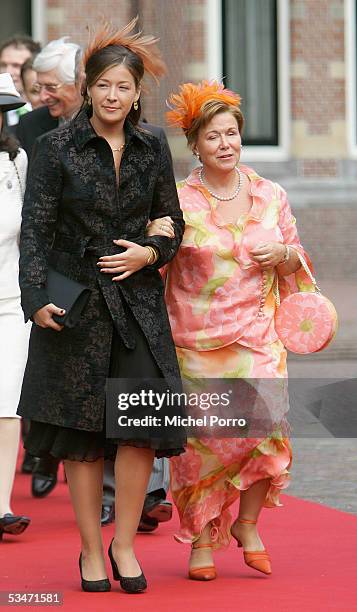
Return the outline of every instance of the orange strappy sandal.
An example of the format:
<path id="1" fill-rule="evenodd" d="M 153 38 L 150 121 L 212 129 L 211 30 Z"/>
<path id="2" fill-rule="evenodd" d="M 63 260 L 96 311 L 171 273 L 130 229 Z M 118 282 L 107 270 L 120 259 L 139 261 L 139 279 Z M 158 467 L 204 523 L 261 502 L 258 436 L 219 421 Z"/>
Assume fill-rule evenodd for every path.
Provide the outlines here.
<path id="1" fill-rule="evenodd" d="M 244 559 L 245 563 L 250 567 L 265 574 L 269 575 L 272 573 L 270 559 L 268 554 L 266 550 L 252 551 L 243 551 Z M 256 524 L 257 521 L 239 518 L 236 520 L 242 524 Z M 237 542 L 238 547 L 242 547 L 241 541 L 233 534 L 231 529 L 231 534 Z"/>
<path id="2" fill-rule="evenodd" d="M 216 570 L 214 564 L 209 566 L 197 567 L 189 569 L 189 575 L 188 573 L 190 579 L 195 580 L 206 581 L 213 580 L 217 577 Z M 212 548 L 212 544 L 196 544 L 192 544 L 192 549 L 207 548 Z"/>

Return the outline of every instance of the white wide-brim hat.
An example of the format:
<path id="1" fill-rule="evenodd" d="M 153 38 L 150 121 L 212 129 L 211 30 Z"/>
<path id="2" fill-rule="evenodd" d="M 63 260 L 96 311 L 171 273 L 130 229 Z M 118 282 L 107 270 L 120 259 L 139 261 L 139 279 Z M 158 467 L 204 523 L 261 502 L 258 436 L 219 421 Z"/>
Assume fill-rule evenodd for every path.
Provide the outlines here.
<path id="1" fill-rule="evenodd" d="M 20 95 L 17 91 L 14 84 L 12 77 L 9 73 L 0 73 L 0 111 L 5 112 L 22 107 L 26 104 L 26 101 L 22 99 Z"/>

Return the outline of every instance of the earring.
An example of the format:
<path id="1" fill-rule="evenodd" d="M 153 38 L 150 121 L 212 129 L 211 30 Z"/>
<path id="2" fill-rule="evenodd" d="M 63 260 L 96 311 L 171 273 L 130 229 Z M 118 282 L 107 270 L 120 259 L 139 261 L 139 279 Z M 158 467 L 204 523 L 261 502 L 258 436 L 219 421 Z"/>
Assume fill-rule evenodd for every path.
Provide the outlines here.
<path id="1" fill-rule="evenodd" d="M 202 163 L 202 162 L 201 158 L 197 149 L 193 151 L 193 155 L 198 158 L 199 162 Z"/>
<path id="2" fill-rule="evenodd" d="M 89 106 L 93 105 L 92 104 L 92 100 L 90 96 L 89 95 L 87 101 Z"/>
<path id="3" fill-rule="evenodd" d="M 135 111 L 137 111 L 139 107 L 138 102 L 139 101 L 135 101 L 133 104 L 133 107 Z"/>

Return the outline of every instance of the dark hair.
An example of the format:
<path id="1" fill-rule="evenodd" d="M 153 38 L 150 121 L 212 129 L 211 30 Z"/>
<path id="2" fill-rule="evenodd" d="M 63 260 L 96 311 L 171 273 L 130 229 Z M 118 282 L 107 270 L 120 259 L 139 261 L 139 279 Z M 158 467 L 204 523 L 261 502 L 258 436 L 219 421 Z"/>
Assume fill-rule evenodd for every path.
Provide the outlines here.
<path id="1" fill-rule="evenodd" d="M 33 40 L 29 35 L 21 34 L 17 34 L 7 39 L 0 44 L 0 56 L 5 48 L 10 47 L 14 47 L 16 48 L 23 47 L 27 48 L 32 55 L 39 53 L 41 51 L 41 47 L 40 43 Z"/>
<path id="2" fill-rule="evenodd" d="M 11 161 L 14 160 L 19 152 L 19 144 L 17 140 L 16 140 L 14 136 L 6 132 L 6 130 L 2 129 L 0 135 L 0 152 L 7 152 Z M 1 111 L 1 106 L 0 109 Z"/>
<path id="3" fill-rule="evenodd" d="M 124 64 L 133 77 L 135 83 L 136 89 L 140 86 L 141 81 L 144 75 L 144 65 L 141 58 L 126 47 L 117 45 L 109 45 L 90 56 L 85 67 L 85 79 L 82 86 L 82 94 L 84 97 L 85 105 L 89 107 L 88 100 L 87 87 L 93 86 L 102 75 L 106 71 L 112 67 Z M 136 110 L 132 107 L 128 115 L 128 119 L 135 125 L 139 122 L 141 111 L 140 98 L 138 101 L 138 109 Z"/>
<path id="4" fill-rule="evenodd" d="M 23 79 L 24 73 L 28 71 L 29 70 L 34 70 L 33 67 L 33 65 L 34 57 L 31 57 L 27 59 L 21 67 L 21 78 L 23 82 Z"/>

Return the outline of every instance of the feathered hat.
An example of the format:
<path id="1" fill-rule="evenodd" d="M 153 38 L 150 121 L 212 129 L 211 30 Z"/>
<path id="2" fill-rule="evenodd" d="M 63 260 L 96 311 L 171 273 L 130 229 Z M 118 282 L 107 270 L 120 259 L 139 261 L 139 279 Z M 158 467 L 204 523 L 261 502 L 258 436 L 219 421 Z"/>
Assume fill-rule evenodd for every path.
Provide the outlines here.
<path id="1" fill-rule="evenodd" d="M 186 132 L 190 128 L 193 122 L 200 114 L 204 105 L 211 100 L 218 100 L 228 104 L 239 108 L 241 99 L 239 95 L 225 88 L 223 84 L 216 81 L 209 81 L 205 80 L 197 84 L 187 83 L 180 86 L 178 94 L 172 93 L 169 97 L 167 103 L 170 109 L 166 114 L 167 120 L 169 125 L 182 128 Z"/>
<path id="2" fill-rule="evenodd" d="M 158 82 L 159 77 L 166 73 L 166 66 L 157 47 L 157 43 L 159 39 L 151 35 L 142 35 L 141 31 L 131 34 L 136 25 L 138 20 L 138 15 L 119 31 L 110 23 L 105 21 L 100 30 L 93 34 L 83 55 L 84 69 L 90 57 L 99 51 L 109 46 L 122 46 L 128 49 L 140 57 L 143 62 L 145 72 L 149 74 Z"/>

